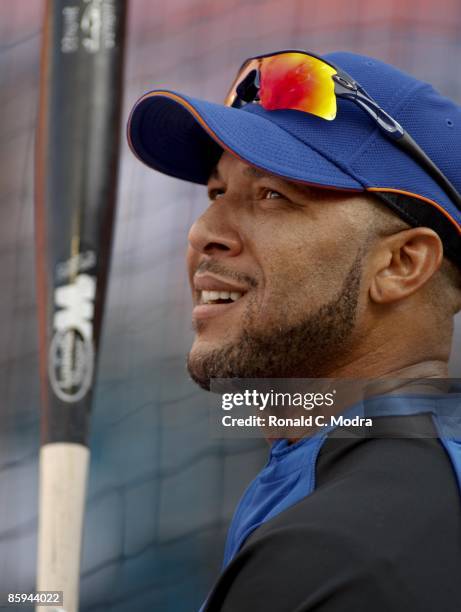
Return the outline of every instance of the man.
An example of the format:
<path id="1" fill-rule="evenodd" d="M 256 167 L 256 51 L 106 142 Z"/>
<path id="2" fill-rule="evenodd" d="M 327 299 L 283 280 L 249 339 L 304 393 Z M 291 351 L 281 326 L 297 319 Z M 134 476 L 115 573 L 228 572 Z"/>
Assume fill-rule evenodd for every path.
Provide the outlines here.
<path id="1" fill-rule="evenodd" d="M 376 611 L 453 612 L 461 606 L 461 516 L 460 495 L 461 461 L 459 432 L 447 417 L 459 403 L 459 394 L 441 393 L 437 381 L 446 378 L 453 333 L 453 317 L 461 308 L 461 109 L 422 82 L 377 60 L 341 52 L 321 58 L 301 52 L 279 52 L 246 61 L 232 86 L 225 107 L 159 90 L 146 95 L 137 103 L 130 118 L 129 135 L 133 152 L 150 167 L 180 178 L 208 185 L 210 205 L 190 229 L 188 263 L 194 304 L 193 317 L 196 336 L 188 360 L 189 373 L 200 386 L 209 390 L 212 378 L 353 378 L 388 380 L 393 393 L 376 396 L 361 404 L 375 417 L 371 433 L 360 427 L 346 438 L 337 427 L 273 442 L 269 463 L 248 488 L 237 509 L 229 531 L 223 572 L 202 608 L 208 612 Z M 425 396 L 400 387 L 399 379 L 425 380 Z"/>

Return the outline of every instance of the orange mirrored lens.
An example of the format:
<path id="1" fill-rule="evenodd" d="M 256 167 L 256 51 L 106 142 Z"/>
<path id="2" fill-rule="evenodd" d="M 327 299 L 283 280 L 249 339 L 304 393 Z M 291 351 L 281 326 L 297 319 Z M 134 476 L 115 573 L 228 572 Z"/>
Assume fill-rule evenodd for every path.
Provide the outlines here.
<path id="1" fill-rule="evenodd" d="M 227 106 L 232 106 L 237 96 L 236 90 L 239 84 L 243 81 L 250 71 L 255 69 L 260 71 L 261 63 L 261 59 L 250 59 L 245 62 L 240 69 L 236 77 L 233 82 L 229 91 L 223 103 Z"/>
<path id="2" fill-rule="evenodd" d="M 336 113 L 336 100 L 332 76 L 336 74 L 336 70 L 324 62 L 314 57 L 305 55 L 301 53 L 286 53 L 263 58 L 260 69 L 261 83 L 259 95 L 261 104 L 266 110 L 289 109 L 304 111 L 329 120 L 335 119 Z"/>
<path id="3" fill-rule="evenodd" d="M 259 94 L 260 104 L 267 110 L 291 109 L 307 112 L 328 120 L 335 119 L 337 109 L 332 76 L 336 74 L 336 70 L 328 64 L 317 58 L 298 52 L 288 52 L 251 60 L 244 65 L 232 87 L 224 103 L 231 105 L 235 99 L 237 86 L 253 68 L 259 68 L 261 81 Z"/>

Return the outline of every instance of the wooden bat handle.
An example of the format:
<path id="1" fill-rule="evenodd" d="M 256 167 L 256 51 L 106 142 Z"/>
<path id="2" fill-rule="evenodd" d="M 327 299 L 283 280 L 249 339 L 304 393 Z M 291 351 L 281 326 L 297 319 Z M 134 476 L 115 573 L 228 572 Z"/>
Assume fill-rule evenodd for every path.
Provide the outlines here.
<path id="1" fill-rule="evenodd" d="M 77 612 L 78 606 L 81 543 L 82 537 L 86 484 L 89 461 L 89 449 L 83 445 L 68 443 L 55 443 L 42 446 L 40 453 L 39 532 L 43 541 L 51 544 L 39 548 L 37 581 L 37 590 L 50 591 L 64 591 L 63 608 L 66 612 Z M 56 608 L 40 606 L 38 609 L 42 612 L 51 612 Z"/>

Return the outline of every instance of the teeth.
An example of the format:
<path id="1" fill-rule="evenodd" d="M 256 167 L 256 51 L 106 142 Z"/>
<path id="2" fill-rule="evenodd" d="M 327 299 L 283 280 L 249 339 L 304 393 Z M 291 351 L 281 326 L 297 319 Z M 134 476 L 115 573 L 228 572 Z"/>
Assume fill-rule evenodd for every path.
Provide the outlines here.
<path id="1" fill-rule="evenodd" d="M 205 290 L 201 292 L 201 302 L 205 304 L 213 302 L 219 299 L 226 300 L 230 299 L 233 301 L 237 300 L 243 295 L 239 292 L 217 291 L 205 291 Z"/>
<path id="2" fill-rule="evenodd" d="M 202 291 L 202 303 L 209 303 L 215 300 L 219 299 L 220 293 L 221 292 L 213 291 Z"/>

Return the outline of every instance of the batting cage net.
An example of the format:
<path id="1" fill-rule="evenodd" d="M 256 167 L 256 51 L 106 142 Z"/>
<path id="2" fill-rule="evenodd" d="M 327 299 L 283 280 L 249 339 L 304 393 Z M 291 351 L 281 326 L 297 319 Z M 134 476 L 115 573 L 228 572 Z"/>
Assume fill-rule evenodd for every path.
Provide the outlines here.
<path id="1" fill-rule="evenodd" d="M 187 612 L 198 608 L 220 567 L 225 532 L 236 503 L 243 490 L 265 461 L 268 446 L 257 440 L 223 440 L 211 438 L 208 429 L 208 396 L 191 383 L 185 372 L 185 356 L 191 342 L 190 303 L 184 259 L 188 228 L 207 203 L 204 190 L 148 170 L 133 157 L 122 137 L 117 223 L 91 430 L 91 465 L 83 548 L 80 608 L 86 612 Z M 286 48 L 306 48 L 320 53 L 341 49 L 377 56 L 417 75 L 460 102 L 461 14 L 458 0 L 395 0 L 384 2 L 377 0 L 286 0 L 169 0 L 164 2 L 130 0 L 129 8 L 123 120 L 139 95 L 158 86 L 220 102 L 238 66 L 246 57 L 267 51 Z M 34 136 L 39 78 L 39 55 L 44 4 L 41 0 L 0 3 L 0 176 L 0 290 L 0 386 L 0 592 L 33 590 L 36 566 L 39 419 L 38 351 L 35 286 L 33 195 Z M 451 364 L 453 377 L 461 372 L 459 324 Z"/>

